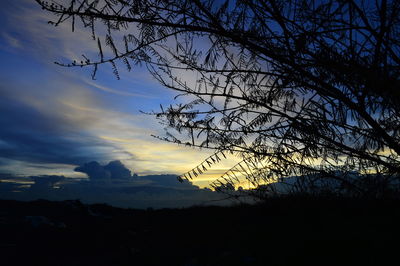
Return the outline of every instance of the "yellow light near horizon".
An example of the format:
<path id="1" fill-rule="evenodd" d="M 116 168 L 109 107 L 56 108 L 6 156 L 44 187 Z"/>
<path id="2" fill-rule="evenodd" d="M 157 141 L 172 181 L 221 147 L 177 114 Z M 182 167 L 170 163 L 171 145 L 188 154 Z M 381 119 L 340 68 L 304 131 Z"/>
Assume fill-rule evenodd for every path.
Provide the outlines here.
<path id="1" fill-rule="evenodd" d="M 0 179 L 0 182 L 3 183 L 17 183 L 22 185 L 26 184 L 27 185 L 31 185 L 35 183 L 34 181 L 25 180 L 17 179 Z"/>

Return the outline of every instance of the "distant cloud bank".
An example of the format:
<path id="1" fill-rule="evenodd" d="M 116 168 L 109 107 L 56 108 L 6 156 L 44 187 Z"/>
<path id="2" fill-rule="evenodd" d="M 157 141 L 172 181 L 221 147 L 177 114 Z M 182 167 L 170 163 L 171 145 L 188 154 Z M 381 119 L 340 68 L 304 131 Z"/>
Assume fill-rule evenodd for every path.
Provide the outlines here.
<path id="1" fill-rule="evenodd" d="M 89 162 L 75 168 L 75 171 L 87 174 L 88 179 L 76 179 L 55 175 L 47 175 L 23 177 L 17 177 L 12 175 L 0 174 L 0 198 L 5 199 L 28 200 L 42 199 L 55 200 L 73 200 L 78 199 L 85 203 L 104 203 L 119 207 L 130 208 L 171 208 L 188 207 L 194 205 L 224 205 L 232 203 L 219 200 L 225 196 L 207 189 L 201 189 L 188 181 L 182 183 L 178 182 L 176 175 L 150 175 L 140 176 L 134 174 L 119 161 L 117 160 L 104 165 L 102 165 L 96 161 Z"/>

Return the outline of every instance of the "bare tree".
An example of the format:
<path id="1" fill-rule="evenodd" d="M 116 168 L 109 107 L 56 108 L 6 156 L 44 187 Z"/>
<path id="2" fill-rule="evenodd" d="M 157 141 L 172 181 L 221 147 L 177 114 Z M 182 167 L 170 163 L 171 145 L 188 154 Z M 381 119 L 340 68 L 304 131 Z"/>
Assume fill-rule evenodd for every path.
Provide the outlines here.
<path id="1" fill-rule="evenodd" d="M 214 150 L 212 155 L 179 178 L 186 179 L 195 178 L 230 153 L 240 156 L 243 160 L 211 184 L 217 190 L 231 191 L 245 181 L 260 189 L 249 191 L 256 195 L 274 187 L 264 185 L 291 176 L 307 176 L 336 182 L 342 189 L 360 195 L 367 193 L 378 194 L 381 188 L 399 178 L 400 81 L 400 1 L 312 0 L 237 0 L 226 1 L 196 0 L 71 0 L 60 3 L 35 0 L 46 10 L 57 16 L 56 20 L 50 23 L 56 26 L 69 21 L 73 29 L 78 21 L 92 30 L 92 37 L 98 44 L 98 57 L 89 59 L 85 55 L 80 63 L 59 63 L 64 66 L 93 67 L 93 79 L 99 66 L 109 63 L 118 79 L 121 62 L 129 71 L 137 64 L 144 64 L 161 84 L 178 92 L 180 96 L 189 96 L 190 101 L 153 112 L 169 129 L 166 136 L 159 138 L 182 145 Z M 375 186 L 365 186 L 362 177 L 354 179 L 354 174 L 373 177 Z M 105 35 L 97 35 L 100 27 L 107 29 Z M 189 74 L 196 77 L 195 81 L 186 79 Z M 106 53 L 105 45 L 111 53 Z"/>

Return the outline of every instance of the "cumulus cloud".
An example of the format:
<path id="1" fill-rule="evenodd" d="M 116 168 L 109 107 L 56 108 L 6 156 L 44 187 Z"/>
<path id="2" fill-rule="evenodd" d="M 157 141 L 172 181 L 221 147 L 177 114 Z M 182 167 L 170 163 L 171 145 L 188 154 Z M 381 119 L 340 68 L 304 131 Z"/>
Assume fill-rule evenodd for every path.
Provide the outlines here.
<path id="1" fill-rule="evenodd" d="M 103 166 L 101 166 L 98 162 L 94 161 L 87 163 L 74 169 L 75 171 L 79 172 L 86 173 L 90 179 L 94 180 L 99 179 L 107 179 L 111 177 L 111 175 L 109 171 L 105 170 Z"/>
<path id="2" fill-rule="evenodd" d="M 104 166 L 100 165 L 97 161 L 93 161 L 82 165 L 74 169 L 75 171 L 84 173 L 88 175 L 91 180 L 110 179 L 127 179 L 131 178 L 131 171 L 124 166 L 119 160 L 115 160 L 110 162 Z"/>
<path id="3" fill-rule="evenodd" d="M 131 171 L 124 166 L 119 160 L 115 160 L 108 163 L 104 168 L 107 171 L 109 171 L 111 178 L 118 179 L 127 179 L 131 178 Z"/>
<path id="4" fill-rule="evenodd" d="M 132 174 L 130 170 L 119 160 L 114 160 L 105 165 L 102 165 L 96 161 L 91 161 L 73 169 L 77 172 L 85 173 L 89 178 L 91 180 L 131 180 L 139 181 L 143 184 L 146 184 L 152 187 L 176 188 L 183 189 L 194 189 L 198 186 L 194 186 L 190 181 L 185 180 L 181 183 L 177 180 L 177 175 L 170 174 L 150 175 L 139 176 L 136 174 Z"/>

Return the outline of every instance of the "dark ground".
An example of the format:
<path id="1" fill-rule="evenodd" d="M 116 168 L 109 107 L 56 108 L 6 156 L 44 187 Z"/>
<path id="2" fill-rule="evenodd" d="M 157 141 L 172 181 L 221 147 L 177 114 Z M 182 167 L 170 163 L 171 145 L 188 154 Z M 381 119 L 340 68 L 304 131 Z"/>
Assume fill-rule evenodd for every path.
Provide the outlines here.
<path id="1" fill-rule="evenodd" d="M 398 265 L 400 225 L 400 201 L 383 201 L 293 197 L 292 198 L 274 199 L 256 206 L 216 207 L 195 207 L 186 209 L 136 210 L 121 209 L 103 205 L 84 205 L 77 201 L 51 202 L 42 200 L 32 202 L 0 201 L 0 265 L 45 265 L 64 266 L 89 265 L 227 265 Z"/>

